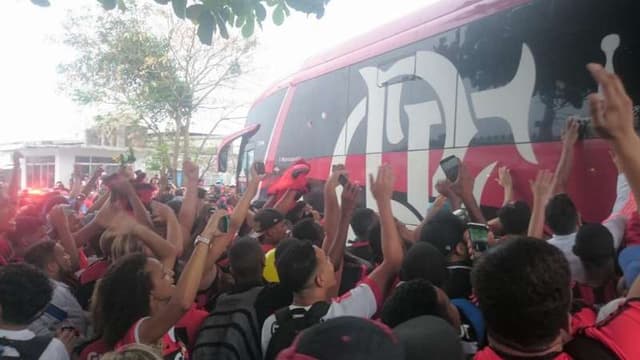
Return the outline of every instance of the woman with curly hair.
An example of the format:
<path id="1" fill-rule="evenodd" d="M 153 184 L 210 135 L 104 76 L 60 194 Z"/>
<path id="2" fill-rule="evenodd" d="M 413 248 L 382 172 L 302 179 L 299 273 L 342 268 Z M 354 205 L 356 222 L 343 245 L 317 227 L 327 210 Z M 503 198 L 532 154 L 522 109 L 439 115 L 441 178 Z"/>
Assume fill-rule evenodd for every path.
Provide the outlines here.
<path id="1" fill-rule="evenodd" d="M 173 270 L 154 258 L 148 257 L 141 253 L 125 255 L 112 265 L 96 287 L 93 311 L 96 329 L 108 349 L 118 349 L 125 345 L 139 343 L 159 347 L 165 359 L 177 359 L 188 358 L 188 344 L 194 340 L 195 333 L 208 313 L 194 309 L 194 300 L 199 287 L 208 256 L 218 258 L 226 249 L 231 239 L 231 234 L 218 232 L 218 223 L 225 213 L 217 212 L 212 216 L 203 232 L 196 240 L 194 250 L 178 282 L 174 286 Z"/>

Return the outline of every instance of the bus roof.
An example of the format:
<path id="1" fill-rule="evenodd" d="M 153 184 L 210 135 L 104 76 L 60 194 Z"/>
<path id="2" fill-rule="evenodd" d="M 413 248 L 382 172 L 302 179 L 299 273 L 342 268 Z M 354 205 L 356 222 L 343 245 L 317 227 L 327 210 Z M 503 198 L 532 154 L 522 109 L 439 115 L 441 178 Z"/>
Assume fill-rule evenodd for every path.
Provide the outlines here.
<path id="1" fill-rule="evenodd" d="M 470 22 L 478 18 L 485 17 L 500 11 L 531 1 L 532 0 L 441 0 L 416 12 L 381 26 L 374 30 L 356 37 L 330 50 L 307 59 L 300 70 L 286 78 L 275 83 L 260 96 L 257 101 L 261 100 L 278 90 L 359 62 L 434 35 L 441 33 Z"/>

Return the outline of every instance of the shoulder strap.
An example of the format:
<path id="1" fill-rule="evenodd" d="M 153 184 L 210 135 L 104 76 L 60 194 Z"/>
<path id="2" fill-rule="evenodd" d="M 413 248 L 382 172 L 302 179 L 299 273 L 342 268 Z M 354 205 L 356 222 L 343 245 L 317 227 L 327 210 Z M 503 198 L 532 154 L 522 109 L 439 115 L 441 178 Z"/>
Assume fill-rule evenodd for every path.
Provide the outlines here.
<path id="1" fill-rule="evenodd" d="M 53 338 L 54 337 L 48 336 L 35 336 L 34 338 L 27 340 L 15 340 L 4 338 L 0 338 L 0 345 L 10 347 L 15 349 L 19 354 L 19 359 L 26 360 L 38 360 L 42 354 L 46 349 L 49 345 Z"/>
<path id="2" fill-rule="evenodd" d="M 329 309 L 331 304 L 323 301 L 324 302 L 318 302 L 312 305 L 312 307 L 306 312 L 304 317 L 306 325 L 305 329 L 314 325 L 320 322 L 322 318 L 326 315 Z"/>
<path id="3" fill-rule="evenodd" d="M 322 318 L 328 311 L 330 304 L 326 302 L 317 302 L 308 310 L 301 308 L 291 309 L 288 307 L 281 309 L 275 312 L 275 316 L 276 320 L 271 330 L 272 336 L 267 349 L 265 360 L 270 360 L 275 359 L 279 352 L 291 345 L 298 333 L 320 322 Z"/>
<path id="4" fill-rule="evenodd" d="M 607 360 L 620 360 L 619 357 L 603 344 L 596 340 L 579 333 L 570 341 L 564 345 L 564 351 L 576 360 L 586 360 L 590 359 Z"/>

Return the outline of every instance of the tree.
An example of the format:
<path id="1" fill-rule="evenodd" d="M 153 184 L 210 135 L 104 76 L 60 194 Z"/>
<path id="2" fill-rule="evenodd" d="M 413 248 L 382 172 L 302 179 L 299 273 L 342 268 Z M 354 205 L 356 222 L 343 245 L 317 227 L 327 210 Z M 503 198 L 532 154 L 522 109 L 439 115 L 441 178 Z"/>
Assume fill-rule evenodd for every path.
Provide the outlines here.
<path id="1" fill-rule="evenodd" d="M 210 46 L 217 32 L 224 39 L 230 39 L 228 27 L 240 29 L 244 37 L 249 37 L 253 34 L 256 24 L 261 27 L 267 16 L 267 7 L 272 9 L 272 20 L 277 25 L 281 25 L 284 21 L 285 17 L 290 15 L 290 9 L 308 14 L 313 14 L 320 19 L 324 14 L 325 7 L 329 0 L 193 0 L 191 5 L 187 6 L 187 0 L 155 0 L 155 2 L 164 5 L 171 3 L 175 15 L 182 19 L 187 18 L 198 26 L 197 33 L 200 41 Z M 123 11 L 127 9 L 128 5 L 125 0 L 98 0 L 106 10 L 112 10 L 118 8 Z M 41 6 L 49 6 L 49 0 L 31 0 L 35 4 Z"/>
<path id="2" fill-rule="evenodd" d="M 60 65 L 60 71 L 65 77 L 65 89 L 77 103 L 96 107 L 100 115 L 96 118 L 99 128 L 112 129 L 122 126 L 142 126 L 146 128 L 154 145 L 155 157 L 163 174 L 171 170 L 174 176 L 180 160 L 191 157 L 190 132 L 193 123 L 193 115 L 201 108 L 216 108 L 224 118 L 238 106 L 230 97 L 229 91 L 234 89 L 238 80 L 248 69 L 255 41 L 235 36 L 219 41 L 215 47 L 204 45 L 197 40 L 197 30 L 187 23 L 175 20 L 162 9 L 139 6 L 130 1 L 127 12 L 122 13 L 112 12 L 97 14 L 72 14 L 65 25 L 64 43 L 78 51 L 78 55 L 72 62 Z"/>

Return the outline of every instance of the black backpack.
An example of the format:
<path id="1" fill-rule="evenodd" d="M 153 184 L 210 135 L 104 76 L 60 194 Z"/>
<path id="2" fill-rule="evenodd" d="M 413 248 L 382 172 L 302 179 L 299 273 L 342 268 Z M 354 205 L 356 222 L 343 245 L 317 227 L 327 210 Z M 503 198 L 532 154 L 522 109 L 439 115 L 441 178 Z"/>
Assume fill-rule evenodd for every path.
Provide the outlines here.
<path id="1" fill-rule="evenodd" d="M 276 321 L 273 325 L 271 338 L 266 352 L 265 360 L 275 360 L 278 354 L 292 344 L 298 334 L 302 331 L 321 322 L 323 316 L 327 314 L 331 304 L 326 302 L 317 302 L 308 311 L 302 308 L 291 309 L 288 307 L 278 310 L 275 314 Z"/>
<path id="2" fill-rule="evenodd" d="M 256 299 L 264 287 L 260 286 L 241 293 L 231 294 L 223 294 L 219 296 L 211 313 L 204 321 L 200 328 L 192 355 L 192 359 L 197 360 L 213 359 L 220 360 L 262 360 L 259 326 L 255 308 Z"/>
<path id="3" fill-rule="evenodd" d="M 15 359 L 28 360 L 38 360 L 49 345 L 53 338 L 47 335 L 48 336 L 35 336 L 34 338 L 27 340 L 15 340 L 4 338 L 0 338 L 0 360 L 11 360 Z M 9 347 L 15 349 L 19 355 L 18 357 L 12 357 L 3 355 L 2 347 Z"/>

